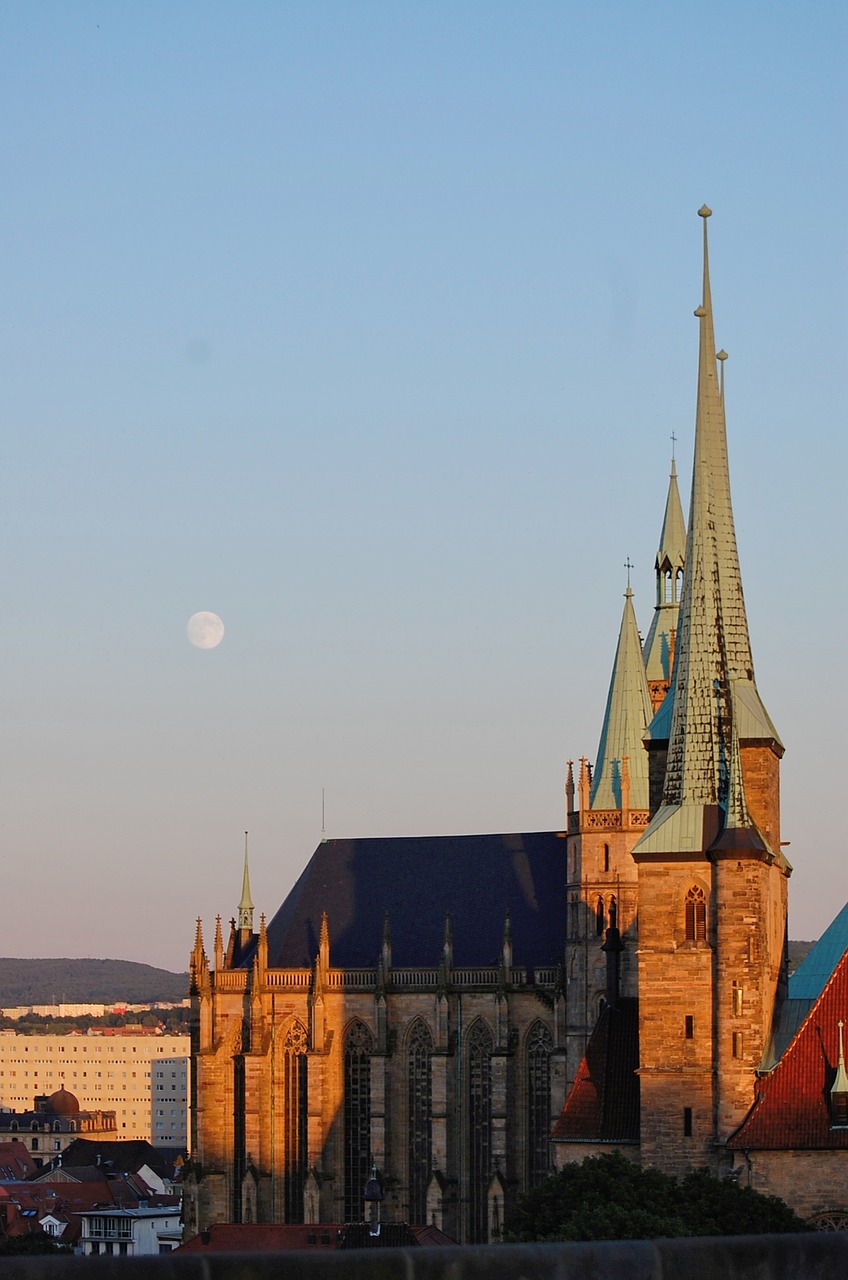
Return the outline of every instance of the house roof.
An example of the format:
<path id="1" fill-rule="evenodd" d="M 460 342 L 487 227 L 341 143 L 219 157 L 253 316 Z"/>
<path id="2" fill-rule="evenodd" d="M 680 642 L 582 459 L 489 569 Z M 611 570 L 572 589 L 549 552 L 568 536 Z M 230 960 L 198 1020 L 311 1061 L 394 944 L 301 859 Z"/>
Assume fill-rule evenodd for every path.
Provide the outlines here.
<path id="1" fill-rule="evenodd" d="M 145 1166 L 164 1179 L 171 1179 L 174 1173 L 173 1158 L 170 1150 L 157 1149 L 145 1140 L 138 1139 L 103 1141 L 82 1138 L 72 1141 L 62 1154 L 60 1167 L 65 1170 L 88 1168 L 94 1168 L 109 1176 L 137 1173 Z"/>
<path id="2" fill-rule="evenodd" d="M 246 1224 L 216 1223 L 183 1243 L 175 1252 L 275 1252 L 287 1250 L 335 1250 L 341 1248 L 363 1247 L 359 1241 L 352 1242 L 358 1227 L 368 1234 L 368 1228 L 360 1224 L 323 1223 L 317 1224 Z M 408 1244 L 432 1247 L 455 1244 L 453 1240 L 435 1227 L 392 1223 L 383 1225 L 380 1238 L 394 1245 Z"/>
<path id="3" fill-rule="evenodd" d="M 515 965 L 531 967 L 554 964 L 563 950 L 562 923 L 565 916 L 565 839 L 559 832 L 538 833 L 326 840 L 320 844 L 267 929 L 269 966 L 285 968 L 310 966 L 318 950 L 322 912 L 328 915 L 332 965 L 339 967 L 373 967 L 381 950 L 386 913 L 391 930 L 393 966 L 436 967 L 442 952 L 446 913 L 451 914 L 454 964 L 496 964 L 502 951 L 505 916 L 510 914 Z M 241 957 L 242 966 L 251 963 L 255 942 Z"/>
<path id="4" fill-rule="evenodd" d="M 794 999 L 817 999 L 848 946 L 848 903 L 846 903 L 789 979 L 789 995 Z"/>
<path id="5" fill-rule="evenodd" d="M 757 1083 L 757 1100 L 746 1118 L 727 1143 L 732 1149 L 848 1149 L 848 1128 L 831 1128 L 830 1090 L 836 1077 L 839 1057 L 839 1020 L 845 1019 L 848 1008 L 848 954 L 846 950 L 794 1037 L 771 1072 Z"/>
<path id="6" fill-rule="evenodd" d="M 22 1141 L 16 1139 L 5 1142 L 0 1142 L 0 1181 L 27 1179 L 37 1168 L 28 1150 Z"/>
<path id="7" fill-rule="evenodd" d="M 574 1142 L 635 1142 L 639 1141 L 638 1026 L 638 999 L 624 998 L 615 1007 L 605 1006 L 592 1034 L 559 1118 L 552 1129 L 552 1137 L 555 1141 Z"/>

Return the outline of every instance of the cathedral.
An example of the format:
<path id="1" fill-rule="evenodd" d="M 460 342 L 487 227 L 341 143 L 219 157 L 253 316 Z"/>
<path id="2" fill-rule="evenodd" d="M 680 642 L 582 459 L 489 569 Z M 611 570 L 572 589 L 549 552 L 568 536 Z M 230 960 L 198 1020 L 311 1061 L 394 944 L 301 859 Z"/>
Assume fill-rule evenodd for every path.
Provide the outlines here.
<path id="1" fill-rule="evenodd" d="M 703 293 L 698 309 L 699 357 L 692 487 L 686 527 L 673 461 L 656 561 L 657 604 L 643 645 L 628 584 L 596 759 L 568 763 L 563 830 L 553 832 L 322 841 L 276 914 L 255 924 L 245 852 L 242 900 L 225 936 L 219 916 L 209 956 L 199 920 L 191 960 L 194 1135 L 186 1192 L 186 1225 L 192 1233 L 217 1222 L 361 1222 L 370 1178 L 379 1181 L 382 1219 L 433 1224 L 461 1243 L 495 1240 L 515 1195 L 539 1184 L 559 1164 L 613 1146 L 678 1173 L 700 1166 L 739 1178 L 743 1149 L 747 1183 L 768 1185 L 768 1160 L 754 1168 L 743 1132 L 767 1100 L 763 1081 L 792 1057 L 792 1036 L 779 1043 L 787 992 L 786 941 L 788 863 L 781 850 L 778 769 L 784 749 L 755 683 L 731 503 L 723 391 L 724 352 L 715 349 L 707 244 L 709 209 L 703 206 Z M 827 1029 L 827 1089 L 848 1078 L 836 1068 L 835 1023 Z M 833 984 L 827 974 L 806 1013 L 813 1013 Z"/>

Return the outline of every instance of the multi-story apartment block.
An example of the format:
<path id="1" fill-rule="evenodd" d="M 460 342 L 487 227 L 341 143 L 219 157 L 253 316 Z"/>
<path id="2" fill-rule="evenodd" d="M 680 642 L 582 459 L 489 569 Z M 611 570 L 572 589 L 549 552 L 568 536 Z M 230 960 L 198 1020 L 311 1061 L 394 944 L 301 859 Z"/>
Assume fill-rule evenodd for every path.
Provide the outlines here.
<path id="1" fill-rule="evenodd" d="M 151 1143 L 155 1146 L 179 1147 L 188 1149 L 188 1090 L 190 1059 L 186 1056 L 164 1057 L 160 1060 L 158 1056 L 151 1064 Z"/>
<path id="2" fill-rule="evenodd" d="M 185 1064 L 190 1052 L 189 1036 L 132 1034 L 106 1035 L 75 1034 L 26 1036 L 4 1031 L 0 1035 L 0 1106 L 20 1110 L 31 1107 L 35 1094 L 51 1094 L 63 1086 L 76 1096 L 83 1111 L 115 1111 L 118 1138 L 154 1140 L 156 1131 L 151 1130 L 155 1071 L 165 1069 L 159 1063 L 181 1058 Z M 187 1118 L 172 1117 L 181 1121 L 180 1129 L 170 1130 L 171 1115 L 167 1115 L 168 1132 L 182 1135 L 166 1145 L 186 1145 Z M 187 1097 L 187 1080 L 183 1083 L 178 1076 L 173 1083 L 181 1083 L 183 1100 Z M 170 1065 L 167 1072 L 181 1069 Z M 160 1139 L 166 1131 L 158 1131 Z"/>

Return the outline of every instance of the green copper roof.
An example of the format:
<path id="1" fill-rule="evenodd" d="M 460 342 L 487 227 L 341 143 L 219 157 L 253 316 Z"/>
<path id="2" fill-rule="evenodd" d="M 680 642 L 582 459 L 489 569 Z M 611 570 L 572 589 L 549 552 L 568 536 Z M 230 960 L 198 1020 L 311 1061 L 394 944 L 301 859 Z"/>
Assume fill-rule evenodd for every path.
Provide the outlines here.
<path id="1" fill-rule="evenodd" d="M 652 712 L 642 656 L 641 643 L 632 602 L 632 591 L 628 585 L 625 602 L 590 796 L 590 809 L 621 809 L 621 774 L 623 757 L 628 757 L 630 782 L 629 805 L 630 809 L 648 809 L 648 761 L 642 740 Z"/>
<path id="2" fill-rule="evenodd" d="M 678 807 L 688 813 L 684 825 L 689 835 L 700 826 L 716 826 L 716 808 L 726 812 L 729 801 L 737 822 L 741 813 L 730 795 L 733 722 L 739 743 L 769 740 L 782 752 L 780 741 L 756 688 L 731 503 L 724 406 L 718 378 L 709 274 L 707 220 L 711 212 L 705 205 L 699 212 L 704 222 L 703 302 L 696 310 L 700 330 L 695 445 L 684 585 L 677 640 L 663 804 L 633 852 L 672 852 L 681 848 L 670 813 Z M 659 738 L 657 721 L 668 714 L 664 703 L 650 729 L 651 738 Z M 701 808 L 705 816 L 700 825 L 694 811 Z"/>
<path id="3" fill-rule="evenodd" d="M 789 979 L 789 994 L 791 998 L 805 998 L 814 999 L 818 997 L 848 947 L 848 903 L 837 915 Z"/>
<path id="4" fill-rule="evenodd" d="M 657 581 L 657 597 L 655 611 L 643 650 L 644 663 L 648 680 L 664 680 L 669 678 L 671 654 L 671 631 L 677 629 L 680 600 L 673 598 L 678 582 L 677 572 L 683 569 L 685 559 L 686 531 L 677 480 L 676 462 L 672 459 L 668 490 L 663 522 L 655 565 Z M 671 599 L 666 599 L 666 580 L 671 573 Z"/>

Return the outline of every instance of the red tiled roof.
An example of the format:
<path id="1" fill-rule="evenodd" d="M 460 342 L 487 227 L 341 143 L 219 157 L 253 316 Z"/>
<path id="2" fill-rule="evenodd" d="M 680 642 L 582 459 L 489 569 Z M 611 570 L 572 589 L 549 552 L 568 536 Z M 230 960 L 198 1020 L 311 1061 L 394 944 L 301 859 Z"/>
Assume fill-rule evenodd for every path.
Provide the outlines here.
<path id="1" fill-rule="evenodd" d="M 246 1224 L 217 1223 L 183 1243 L 176 1251 L 243 1252 L 292 1250 L 297 1249 L 336 1249 L 341 1224 Z"/>
<path id="2" fill-rule="evenodd" d="M 17 1139 L 0 1142 L 0 1180 L 26 1179 L 35 1173 L 37 1167 L 29 1152 L 23 1142 Z"/>
<path id="3" fill-rule="evenodd" d="M 341 1247 L 345 1224 L 337 1223 L 301 1224 L 237 1224 L 217 1223 L 183 1243 L 176 1251 L 241 1252 L 274 1252 L 294 1250 L 336 1249 Z M 414 1226 L 406 1228 L 417 1244 L 429 1247 L 453 1245 L 455 1241 L 433 1226 Z"/>
<path id="4" fill-rule="evenodd" d="M 615 1008 L 605 1007 L 591 1036 L 560 1116 L 552 1130 L 553 1140 L 574 1141 L 636 1142 L 639 1138 L 638 1033 L 638 1000 L 622 998 Z"/>
<path id="5" fill-rule="evenodd" d="M 745 1120 L 727 1142 L 732 1149 L 848 1149 L 848 1128 L 834 1129 L 830 1125 L 829 1092 L 835 1077 L 838 1058 L 838 1020 L 848 1021 L 848 954 L 846 950 L 829 980 L 774 1069 L 757 1083 L 757 1100 Z"/>

